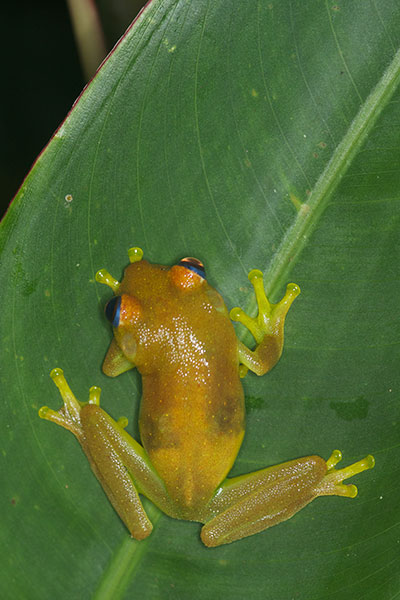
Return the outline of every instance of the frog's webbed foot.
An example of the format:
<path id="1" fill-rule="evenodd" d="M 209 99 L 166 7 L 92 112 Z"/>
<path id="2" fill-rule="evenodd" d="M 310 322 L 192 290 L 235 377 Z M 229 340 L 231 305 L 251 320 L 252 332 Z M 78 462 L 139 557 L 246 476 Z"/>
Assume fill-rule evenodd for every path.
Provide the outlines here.
<path id="1" fill-rule="evenodd" d="M 89 390 L 89 398 L 87 402 L 80 402 L 73 393 L 68 384 L 65 378 L 63 370 L 59 368 L 55 368 L 51 371 L 50 375 L 58 389 L 63 400 L 63 406 L 57 411 L 53 410 L 46 406 L 42 406 L 38 412 L 39 416 L 43 419 L 51 421 L 72 432 L 77 438 L 79 442 L 83 445 L 84 439 L 84 433 L 81 418 L 81 412 L 84 407 L 88 405 L 93 405 L 100 406 L 100 400 L 101 388 L 93 385 Z M 128 423 L 127 417 L 122 417 L 117 420 L 117 425 L 122 428 L 126 427 Z"/>
<path id="2" fill-rule="evenodd" d="M 244 325 L 252 334 L 257 344 L 255 351 L 249 350 L 243 343 L 239 342 L 239 359 L 241 363 L 241 376 L 245 375 L 248 368 L 258 375 L 264 374 L 274 366 L 281 356 L 284 338 L 284 324 L 286 315 L 292 303 L 300 292 L 299 286 L 293 283 L 288 284 L 284 297 L 277 304 L 271 304 L 265 293 L 262 271 L 256 270 L 251 270 L 248 276 L 255 292 L 258 309 L 258 315 L 254 318 L 249 316 L 239 307 L 233 308 L 230 312 L 231 319 Z"/>
<path id="3" fill-rule="evenodd" d="M 101 389 L 95 386 L 91 387 L 89 391 L 89 399 L 88 403 L 84 403 L 77 400 L 70 388 L 64 376 L 63 370 L 59 368 L 55 368 L 51 371 L 50 375 L 59 391 L 63 400 L 63 405 L 57 412 L 46 406 L 42 406 L 39 410 L 39 416 L 44 419 L 51 421 L 69 430 L 76 436 L 81 444 L 83 440 L 83 432 L 81 420 L 81 408 L 87 404 L 100 404 L 100 397 Z"/>
<path id="4" fill-rule="evenodd" d="M 338 450 L 334 450 L 326 463 L 327 467 L 326 473 L 322 479 L 314 489 L 316 496 L 333 495 L 343 496 L 352 498 L 356 497 L 358 492 L 357 487 L 353 484 L 343 484 L 342 482 L 347 479 L 366 470 L 373 468 L 375 464 L 375 458 L 371 455 L 367 455 L 362 459 L 342 469 L 335 469 L 335 465 L 342 460 L 342 453 Z"/>

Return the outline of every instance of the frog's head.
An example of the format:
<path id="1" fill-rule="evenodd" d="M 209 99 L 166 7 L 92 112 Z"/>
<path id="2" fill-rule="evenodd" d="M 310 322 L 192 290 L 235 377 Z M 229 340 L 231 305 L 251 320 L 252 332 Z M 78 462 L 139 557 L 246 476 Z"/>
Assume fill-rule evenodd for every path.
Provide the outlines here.
<path id="1" fill-rule="evenodd" d="M 206 281 L 204 265 L 197 258 L 185 257 L 172 267 L 150 263 L 142 258 L 144 253 L 138 248 L 133 248 L 128 251 L 131 264 L 126 268 L 121 284 L 103 268 L 96 275 L 96 280 L 111 287 L 115 295 L 105 306 L 105 315 L 114 328 L 114 336 L 103 364 L 103 372 L 109 376 L 114 377 L 136 366 L 142 371 L 152 370 L 155 357 L 163 351 L 166 343 L 165 339 L 171 336 L 171 332 L 174 328 L 171 321 L 179 315 L 191 319 L 196 312 L 192 305 L 201 302 L 205 292 L 213 291 Z"/>

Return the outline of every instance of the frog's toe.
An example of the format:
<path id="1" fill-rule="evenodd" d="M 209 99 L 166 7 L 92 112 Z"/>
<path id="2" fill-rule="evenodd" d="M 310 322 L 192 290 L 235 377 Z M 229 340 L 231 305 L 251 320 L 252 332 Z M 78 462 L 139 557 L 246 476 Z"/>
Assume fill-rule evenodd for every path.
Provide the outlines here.
<path id="1" fill-rule="evenodd" d="M 69 386 L 64 376 L 63 370 L 59 368 L 55 368 L 51 371 L 50 376 L 59 390 L 61 396 L 63 400 L 63 405 L 57 412 L 44 405 L 39 409 L 38 413 L 41 418 L 51 421 L 69 430 L 80 440 L 83 434 L 80 415 L 82 407 L 87 403 L 81 402 L 76 398 Z M 101 389 L 96 386 L 92 386 L 89 391 L 89 397 L 88 404 L 100 405 L 100 397 Z"/>
<path id="2" fill-rule="evenodd" d="M 254 318 L 249 316 L 241 309 L 237 307 L 233 308 L 230 313 L 230 318 L 234 321 L 239 322 L 245 326 L 251 333 L 258 344 L 260 344 L 266 335 L 282 336 L 284 321 L 287 313 L 291 305 L 300 292 L 300 288 L 297 284 L 291 283 L 287 285 L 286 291 L 284 296 L 277 304 L 272 304 L 267 297 L 265 291 L 263 278 L 263 274 L 259 269 L 254 269 L 249 272 L 248 277 L 254 289 L 258 308 L 258 315 Z"/>
<path id="3" fill-rule="evenodd" d="M 353 484 L 342 484 L 343 481 L 366 470 L 374 468 L 375 460 L 372 455 L 367 455 L 362 459 L 342 469 L 336 469 L 335 466 L 342 458 L 342 454 L 339 450 L 335 450 L 327 462 L 327 472 L 316 488 L 316 495 L 333 495 L 344 496 L 354 498 L 358 492 L 357 487 Z"/>
<path id="4" fill-rule="evenodd" d="M 104 267 L 96 272 L 95 276 L 95 280 L 99 283 L 106 285 L 111 288 L 116 295 L 120 286 L 120 282 L 113 277 Z"/>
<path id="5" fill-rule="evenodd" d="M 133 247 L 129 249 L 128 250 L 128 256 L 131 263 L 138 262 L 140 262 L 143 258 L 143 250 L 139 247 Z"/>

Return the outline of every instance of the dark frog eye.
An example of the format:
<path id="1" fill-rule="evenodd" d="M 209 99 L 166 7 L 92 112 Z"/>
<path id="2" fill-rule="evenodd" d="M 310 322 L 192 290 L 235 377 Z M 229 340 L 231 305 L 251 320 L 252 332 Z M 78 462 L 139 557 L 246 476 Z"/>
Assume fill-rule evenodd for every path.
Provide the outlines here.
<path id="1" fill-rule="evenodd" d="M 106 317 L 111 323 L 114 328 L 118 327 L 120 318 L 121 296 L 115 296 L 106 304 L 105 309 L 105 313 Z"/>
<path id="2" fill-rule="evenodd" d="M 199 260 L 195 258 L 191 257 L 184 257 L 178 264 L 178 266 L 182 266 L 196 273 L 201 277 L 204 279 L 206 279 L 205 269 L 203 263 Z"/>

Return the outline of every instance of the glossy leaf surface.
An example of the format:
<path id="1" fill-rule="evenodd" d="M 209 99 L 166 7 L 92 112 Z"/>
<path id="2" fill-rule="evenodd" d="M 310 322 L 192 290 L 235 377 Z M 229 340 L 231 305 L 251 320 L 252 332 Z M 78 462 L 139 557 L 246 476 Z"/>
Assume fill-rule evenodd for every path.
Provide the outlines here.
<path id="1" fill-rule="evenodd" d="M 399 135 L 400 11 L 396 1 L 335 3 L 317 1 L 241 2 L 164 0 L 152 2 L 112 53 L 31 170 L 1 227 L 1 290 L 2 504 L 0 595 L 5 598 L 205 598 L 214 597 L 311 600 L 392 599 L 399 593 L 399 413 L 399 254 L 400 198 Z M 114 416 L 128 415 L 130 432 L 136 435 L 141 380 L 133 371 L 111 381 L 99 369 L 112 333 L 101 312 L 110 293 L 94 282 L 95 271 L 104 266 L 120 279 L 130 246 L 141 246 L 149 260 L 169 265 L 185 255 L 197 256 L 205 262 L 211 283 L 220 290 L 229 306 L 255 307 L 246 273 L 253 267 L 265 270 L 270 298 L 277 301 L 290 279 L 303 289 L 288 318 L 284 357 L 267 377 L 247 376 L 244 382 L 248 412 L 247 434 L 233 473 L 238 474 L 315 452 L 327 458 L 335 447 L 342 449 L 346 464 L 370 452 L 376 456 L 376 470 L 358 476 L 358 499 L 322 498 L 289 521 L 266 532 L 212 551 L 201 546 L 198 524 L 171 520 L 146 503 L 156 528 L 149 539 L 139 543 L 132 541 L 101 491 L 72 435 L 37 417 L 40 405 L 59 406 L 59 397 L 47 373 L 60 365 L 79 398 L 85 401 L 90 384 L 103 387 L 102 406 Z"/>

